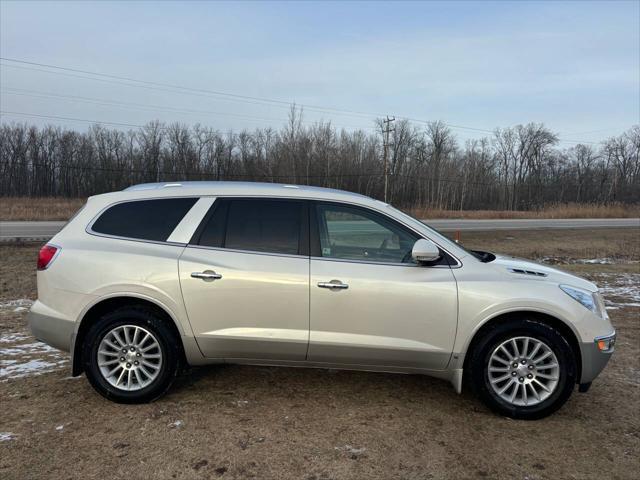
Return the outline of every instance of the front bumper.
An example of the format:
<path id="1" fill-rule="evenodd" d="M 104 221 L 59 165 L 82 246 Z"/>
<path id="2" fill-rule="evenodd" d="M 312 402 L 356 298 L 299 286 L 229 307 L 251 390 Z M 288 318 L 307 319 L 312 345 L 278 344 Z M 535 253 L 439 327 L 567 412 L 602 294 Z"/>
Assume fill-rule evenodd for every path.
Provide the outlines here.
<path id="1" fill-rule="evenodd" d="M 54 311 L 39 301 L 36 301 L 31 308 L 27 317 L 30 328 L 34 336 L 39 340 L 55 348 L 69 352 L 72 346 L 72 341 L 75 329 L 75 322 L 61 317 Z"/>
<path id="2" fill-rule="evenodd" d="M 615 341 L 616 334 L 614 330 L 612 334 L 594 339 L 594 342 L 581 343 L 582 368 L 580 382 L 578 383 L 585 384 L 592 382 L 600 373 L 604 369 L 611 357 L 614 351 L 613 345 Z M 610 349 L 606 350 L 600 350 L 597 342 L 601 340 L 612 340 Z"/>

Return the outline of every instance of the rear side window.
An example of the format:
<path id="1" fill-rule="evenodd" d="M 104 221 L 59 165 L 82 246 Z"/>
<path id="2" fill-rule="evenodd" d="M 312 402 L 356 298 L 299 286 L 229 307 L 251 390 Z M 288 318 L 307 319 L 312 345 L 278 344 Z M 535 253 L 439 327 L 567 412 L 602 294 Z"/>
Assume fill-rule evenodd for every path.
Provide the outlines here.
<path id="1" fill-rule="evenodd" d="M 119 203 L 107 209 L 92 225 L 93 232 L 128 238 L 158 241 L 166 241 L 180 221 L 195 203 L 198 198 L 169 198 L 166 199 L 142 200 Z"/>
<path id="2" fill-rule="evenodd" d="M 219 199 L 214 206 L 214 210 L 202 229 L 197 244 L 205 246 L 260 252 L 283 254 L 307 254 L 308 246 L 307 222 L 306 203 L 298 201 L 263 199 Z"/>

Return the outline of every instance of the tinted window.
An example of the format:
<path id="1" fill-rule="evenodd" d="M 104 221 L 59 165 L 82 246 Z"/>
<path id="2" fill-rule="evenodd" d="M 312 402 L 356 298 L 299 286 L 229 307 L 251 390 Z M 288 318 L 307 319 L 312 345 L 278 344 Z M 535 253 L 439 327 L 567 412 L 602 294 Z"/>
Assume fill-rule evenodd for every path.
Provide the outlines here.
<path id="1" fill-rule="evenodd" d="M 287 254 L 299 254 L 301 250 L 301 241 L 303 230 L 302 220 L 304 212 L 304 203 L 296 201 L 252 199 L 240 199 L 222 200 L 216 201 L 215 209 L 203 229 L 198 243 L 201 245 L 251 251 Z"/>
<path id="2" fill-rule="evenodd" d="M 419 237 L 401 226 L 381 215 L 362 209 L 339 205 L 329 204 L 318 204 L 317 209 L 318 228 L 320 244 L 320 253 L 322 257 L 350 260 L 398 263 L 412 263 L 411 252 L 414 244 Z"/>
<path id="3" fill-rule="evenodd" d="M 223 199 L 217 199 L 212 208 L 212 212 L 205 219 L 205 225 L 200 227 L 201 232 L 196 231 L 194 238 L 192 239 L 192 243 L 197 243 L 204 246 L 215 247 L 223 247 L 225 238 L 227 217 L 229 202 Z"/>
<path id="4" fill-rule="evenodd" d="M 137 239 L 160 241 L 166 241 L 174 229 L 197 200 L 196 198 L 174 198 L 168 199 L 145 200 L 120 203 L 108 208 L 94 223 L 92 227 L 93 232 Z"/>

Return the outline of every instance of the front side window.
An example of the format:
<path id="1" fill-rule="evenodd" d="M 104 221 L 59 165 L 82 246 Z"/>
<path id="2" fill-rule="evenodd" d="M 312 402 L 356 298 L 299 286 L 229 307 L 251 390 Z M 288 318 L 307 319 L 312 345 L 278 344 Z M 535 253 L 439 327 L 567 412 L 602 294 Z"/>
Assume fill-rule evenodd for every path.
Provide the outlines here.
<path id="1" fill-rule="evenodd" d="M 304 234 L 307 227 L 305 226 L 306 210 L 304 202 L 272 199 L 218 199 L 214 205 L 212 213 L 205 223 L 197 241 L 198 245 L 205 246 L 259 252 L 282 254 L 305 254 L 304 243 L 308 237 Z"/>
<path id="2" fill-rule="evenodd" d="M 323 258 L 390 263 L 413 263 L 411 253 L 414 243 L 419 239 L 417 235 L 383 216 L 371 211 L 359 208 L 334 204 L 317 204 L 316 213 L 320 246 L 320 254 Z"/>
<path id="3" fill-rule="evenodd" d="M 164 199 L 140 200 L 119 203 L 108 208 L 91 226 L 92 232 L 128 238 L 165 242 L 178 224 L 195 203 L 198 198 L 168 198 Z"/>

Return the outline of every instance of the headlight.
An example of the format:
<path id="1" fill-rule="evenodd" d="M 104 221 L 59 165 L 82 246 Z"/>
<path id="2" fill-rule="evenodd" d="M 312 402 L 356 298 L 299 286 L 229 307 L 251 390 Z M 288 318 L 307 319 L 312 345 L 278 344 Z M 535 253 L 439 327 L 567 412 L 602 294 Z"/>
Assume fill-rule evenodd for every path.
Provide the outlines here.
<path id="1" fill-rule="evenodd" d="M 599 312 L 599 316 L 604 319 L 609 320 L 609 317 L 606 308 L 605 304 L 604 299 L 600 293 L 596 291 L 593 295 L 593 296 L 596 302 L 596 306 Z"/>
<path id="2" fill-rule="evenodd" d="M 566 285 L 558 285 L 563 291 L 590 311 L 602 318 L 607 314 L 601 297 L 598 293 L 593 293 L 583 289 Z"/>

